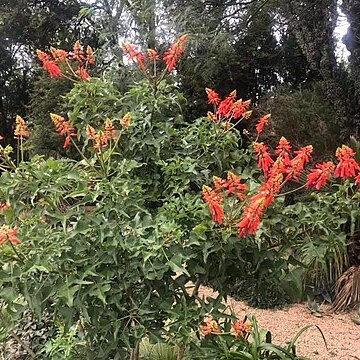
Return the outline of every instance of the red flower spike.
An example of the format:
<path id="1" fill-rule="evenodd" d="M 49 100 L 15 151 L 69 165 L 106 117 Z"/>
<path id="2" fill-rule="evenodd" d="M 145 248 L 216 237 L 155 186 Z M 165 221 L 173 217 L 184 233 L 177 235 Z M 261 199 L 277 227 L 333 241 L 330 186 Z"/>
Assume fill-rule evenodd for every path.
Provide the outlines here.
<path id="1" fill-rule="evenodd" d="M 85 67 L 81 66 L 76 70 L 75 74 L 76 73 L 82 80 L 87 80 L 91 78 L 91 77 L 88 73 Z"/>
<path id="2" fill-rule="evenodd" d="M 250 333 L 252 329 L 252 325 L 251 322 L 240 321 L 238 320 L 233 323 L 232 328 L 234 332 L 235 337 L 245 338 L 247 334 L 249 334 Z"/>
<path id="3" fill-rule="evenodd" d="M 73 60 L 80 62 L 86 61 L 86 57 L 84 55 L 83 47 L 79 41 L 76 41 L 73 48 Z"/>
<path id="4" fill-rule="evenodd" d="M 304 168 L 306 163 L 310 162 L 312 152 L 314 147 L 310 145 L 308 146 L 303 147 L 299 150 L 293 152 L 297 155 L 291 160 L 290 164 L 290 168 L 288 170 L 288 175 L 286 179 L 287 181 L 291 178 L 293 178 L 297 179 L 299 175 L 300 175 Z"/>
<path id="5" fill-rule="evenodd" d="M 207 203 L 214 222 L 221 224 L 223 223 L 223 218 L 225 214 L 224 211 L 221 206 L 222 197 L 209 187 L 204 185 L 203 188 L 202 194 L 205 201 Z"/>
<path id="6" fill-rule="evenodd" d="M 255 142 L 253 144 L 254 151 L 258 159 L 258 167 L 262 169 L 264 173 L 264 176 L 267 177 L 269 169 L 274 162 L 274 161 L 271 157 L 268 151 L 269 147 L 263 143 L 259 143 Z"/>
<path id="7" fill-rule="evenodd" d="M 58 115 L 51 113 L 50 112 L 50 116 L 55 126 L 57 132 L 62 136 L 66 136 L 66 138 L 63 147 L 66 148 L 69 146 L 72 137 L 76 137 L 77 135 L 75 131 L 74 127 L 72 127 L 70 121 L 64 121 L 66 120 L 62 117 Z"/>
<path id="8" fill-rule="evenodd" d="M 147 59 L 144 53 L 140 52 L 138 52 L 138 53 L 135 58 L 136 58 L 136 60 L 140 68 L 143 68 L 141 69 L 146 70 L 145 62 Z"/>
<path id="9" fill-rule="evenodd" d="M 234 101 L 233 97 L 229 96 L 224 99 L 224 100 L 220 102 L 217 112 L 217 115 L 218 113 L 219 117 L 223 117 L 227 118 L 231 117 L 234 104 Z"/>
<path id="10" fill-rule="evenodd" d="M 17 227 L 11 228 L 7 225 L 3 225 L 0 229 L 0 245 L 2 245 L 8 240 L 12 243 L 16 244 L 20 244 L 22 242 L 16 237 L 17 235 Z"/>
<path id="11" fill-rule="evenodd" d="M 314 187 L 318 190 L 324 186 L 326 185 L 327 180 L 329 180 L 335 169 L 335 164 L 334 166 L 333 162 L 329 161 L 330 162 L 323 162 L 322 164 L 318 164 L 317 163 L 316 168 L 310 170 L 311 173 L 307 176 L 308 181 L 307 179 L 306 186 L 309 188 Z"/>
<path id="12" fill-rule="evenodd" d="M 227 187 L 225 185 L 226 183 L 227 182 L 223 179 L 219 177 L 215 176 L 213 176 L 213 181 L 215 189 L 216 190 L 221 190 Z"/>
<path id="13" fill-rule="evenodd" d="M 27 126 L 27 125 L 24 119 L 18 115 L 16 117 L 15 123 L 14 138 L 17 139 L 21 138 L 22 137 L 29 137 L 29 132 Z"/>
<path id="14" fill-rule="evenodd" d="M 47 60 L 43 62 L 43 67 L 49 74 L 50 78 L 60 77 L 64 76 L 63 75 L 59 67 L 54 60 L 48 61 Z"/>
<path id="15" fill-rule="evenodd" d="M 337 156 L 339 162 L 335 170 L 335 177 L 339 177 L 344 179 L 352 177 L 355 177 L 356 171 L 360 171 L 360 167 L 359 165 L 354 158 L 356 154 L 351 148 L 345 145 L 341 146 L 343 147 L 337 149 L 336 152 L 336 158 Z"/>
<path id="16" fill-rule="evenodd" d="M 267 114 L 259 119 L 258 123 L 256 125 L 256 130 L 259 135 L 263 130 L 264 126 L 268 125 L 269 124 L 269 120 L 271 116 L 271 114 Z"/>
<path id="17" fill-rule="evenodd" d="M 227 183 L 226 181 L 225 186 L 228 190 L 226 195 L 230 195 L 236 192 L 237 197 L 241 200 L 245 199 L 245 195 L 243 192 L 247 191 L 247 187 L 245 184 L 241 183 L 241 178 L 233 173 L 232 172 L 228 172 L 227 177 Z"/>
<path id="18" fill-rule="evenodd" d="M 220 98 L 218 93 L 213 90 L 209 88 L 205 88 L 206 93 L 208 98 L 208 103 L 211 104 L 218 105 L 220 102 Z"/>
<path id="19" fill-rule="evenodd" d="M 86 53 L 86 62 L 87 62 L 91 65 L 95 64 L 94 52 L 92 48 L 89 46 L 87 46 Z"/>
<path id="20" fill-rule="evenodd" d="M 243 117 L 247 117 L 245 115 L 249 113 L 247 110 L 252 101 L 248 100 L 244 102 L 240 99 L 233 104 L 232 111 L 232 115 L 235 120 L 239 119 Z"/>
<path id="21" fill-rule="evenodd" d="M 122 49 L 125 54 L 128 54 L 130 59 L 133 60 L 137 55 L 139 51 L 138 50 L 137 46 L 134 45 L 127 42 L 124 42 L 122 45 Z"/>
<path id="22" fill-rule="evenodd" d="M 174 69 L 180 57 L 184 51 L 187 40 L 187 34 L 183 35 L 175 41 L 175 42 L 170 48 L 170 49 L 165 52 L 163 59 L 165 62 L 167 66 L 167 70 L 170 72 Z"/>
<path id="23" fill-rule="evenodd" d="M 279 141 L 279 143 L 275 151 L 276 154 L 278 154 L 278 157 L 282 159 L 284 164 L 284 166 L 286 166 L 290 165 L 290 157 L 289 153 L 291 150 L 291 146 L 290 144 L 285 137 L 281 137 Z"/>
<path id="24" fill-rule="evenodd" d="M 147 49 L 148 56 L 150 61 L 158 61 L 160 59 L 159 55 L 157 51 L 153 49 Z"/>
<path id="25" fill-rule="evenodd" d="M 221 332 L 218 325 L 216 321 L 211 319 L 205 321 L 205 325 L 200 326 L 200 330 L 201 334 L 205 336 L 211 334 L 211 333 L 216 334 L 220 334 Z"/>
<path id="26" fill-rule="evenodd" d="M 107 118 L 105 122 L 104 131 L 105 136 L 107 137 L 108 141 L 114 140 L 116 137 L 118 132 L 115 128 L 111 120 Z"/>
<path id="27" fill-rule="evenodd" d="M 54 60 L 57 61 L 61 62 L 66 60 L 68 56 L 68 54 L 65 50 L 59 49 L 58 49 L 51 47 L 51 53 L 53 57 Z"/>
<path id="28" fill-rule="evenodd" d="M 38 57 L 41 62 L 48 61 L 52 60 L 51 59 L 51 56 L 48 54 L 38 49 L 36 51 Z"/>

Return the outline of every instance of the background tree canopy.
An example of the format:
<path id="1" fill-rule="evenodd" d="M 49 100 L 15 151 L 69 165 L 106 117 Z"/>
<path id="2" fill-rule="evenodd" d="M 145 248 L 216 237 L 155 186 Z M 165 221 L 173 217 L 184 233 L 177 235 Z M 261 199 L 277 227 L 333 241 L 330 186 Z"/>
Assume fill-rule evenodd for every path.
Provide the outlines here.
<path id="1" fill-rule="evenodd" d="M 128 40 L 148 48 L 166 48 L 177 34 L 189 33 L 190 43 L 177 75 L 179 86 L 185 97 L 192 100 L 187 107 L 186 117 L 189 121 L 206 113 L 204 87 L 214 87 L 223 95 L 235 89 L 244 98 L 251 98 L 260 112 L 275 110 L 277 118 L 299 124 L 310 114 L 315 114 L 308 133 L 319 134 L 323 143 L 324 132 L 331 142 L 335 138 L 346 142 L 351 134 L 358 138 L 360 111 L 360 71 L 359 52 L 360 47 L 359 24 L 360 1 L 312 0 L 226 0 L 176 0 L 172 1 L 104 0 L 85 2 L 74 0 L 17 1 L 15 7 L 13 1 L 0 1 L 0 35 L 1 39 L 0 84 L 1 99 L 0 106 L 1 134 L 11 143 L 10 133 L 16 113 L 27 117 L 37 130 L 32 146 L 34 152 L 45 154 L 53 153 L 57 147 L 42 135 L 51 129 L 46 114 L 61 104 L 61 98 L 69 89 L 65 81 L 48 84 L 42 82 L 38 64 L 35 59 L 35 49 L 47 49 L 49 45 L 69 49 L 77 38 L 97 49 L 99 68 L 111 63 L 118 90 L 127 91 L 127 79 L 137 75 L 130 66 L 123 66 L 122 40 Z M 349 23 L 348 33 L 343 40 L 350 54 L 346 63 L 340 63 L 336 57 L 334 33 L 340 9 L 346 16 Z M 326 111 L 320 112 L 310 108 L 319 102 L 326 106 Z M 284 108 L 282 95 L 285 91 L 292 106 Z M 42 93 L 39 101 L 39 90 L 45 85 L 54 88 Z M 314 104 L 307 97 L 312 93 L 317 100 Z M 325 146 L 324 151 L 333 150 Z M 306 135 L 301 141 L 307 142 Z"/>

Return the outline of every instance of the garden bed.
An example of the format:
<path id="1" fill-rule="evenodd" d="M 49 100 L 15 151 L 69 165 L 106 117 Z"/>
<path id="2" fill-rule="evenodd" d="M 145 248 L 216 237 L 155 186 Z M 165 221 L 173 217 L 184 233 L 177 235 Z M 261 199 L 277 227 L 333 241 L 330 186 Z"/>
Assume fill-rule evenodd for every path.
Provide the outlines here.
<path id="1" fill-rule="evenodd" d="M 328 347 L 327 351 L 321 336 L 315 327 L 308 330 L 300 337 L 297 343 L 297 347 L 298 353 L 304 356 L 308 356 L 312 360 L 347 360 L 360 359 L 360 349 L 359 344 L 360 326 L 355 324 L 351 319 L 353 313 L 342 313 L 336 314 L 331 312 L 329 306 L 322 306 L 321 309 L 324 314 L 323 318 L 317 318 L 311 315 L 306 304 L 299 304 L 287 307 L 280 310 L 272 310 L 256 309 L 248 306 L 243 302 L 235 300 L 229 297 L 227 304 L 233 308 L 239 318 L 246 315 L 255 315 L 261 328 L 270 329 L 273 336 L 274 343 L 283 344 L 290 339 L 304 326 L 310 324 L 318 325 L 325 335 Z M 200 288 L 199 294 L 206 296 L 217 296 L 210 288 Z"/>

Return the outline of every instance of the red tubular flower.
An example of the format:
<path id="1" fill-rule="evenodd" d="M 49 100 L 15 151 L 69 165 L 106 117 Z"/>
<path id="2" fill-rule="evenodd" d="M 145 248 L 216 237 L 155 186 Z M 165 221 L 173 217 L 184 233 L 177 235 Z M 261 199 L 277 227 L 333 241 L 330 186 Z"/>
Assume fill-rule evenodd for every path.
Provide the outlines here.
<path id="1" fill-rule="evenodd" d="M 315 169 L 310 169 L 311 173 L 307 176 L 307 180 L 306 184 L 307 188 L 314 187 L 318 190 L 322 187 L 326 185 L 326 181 L 330 179 L 332 174 L 335 169 L 335 165 L 330 161 L 328 162 L 324 162 L 321 164 L 317 164 Z"/>
<path id="2" fill-rule="evenodd" d="M 148 56 L 150 61 L 158 61 L 160 59 L 159 55 L 157 51 L 153 49 L 147 49 Z"/>
<path id="3" fill-rule="evenodd" d="M 216 334 L 220 334 L 221 332 L 219 328 L 218 323 L 214 320 L 209 319 L 211 320 L 205 320 L 205 325 L 200 326 L 200 330 L 201 334 L 205 336 L 211 334 L 211 333 Z"/>
<path id="4" fill-rule="evenodd" d="M 107 133 L 103 131 L 99 131 L 97 132 L 94 128 L 89 125 L 88 125 L 86 129 L 86 133 L 88 137 L 93 143 L 93 148 L 98 151 L 100 151 L 108 145 L 109 138 Z"/>
<path id="5" fill-rule="evenodd" d="M 204 185 L 202 193 L 204 201 L 208 204 L 210 212 L 213 218 L 213 221 L 217 223 L 222 224 L 223 223 L 224 211 L 221 206 L 222 197 L 209 187 Z"/>
<path id="6" fill-rule="evenodd" d="M 83 47 L 79 41 L 76 41 L 73 48 L 73 60 L 80 62 L 86 61 L 86 57 L 84 56 L 84 52 Z"/>
<path id="7" fill-rule="evenodd" d="M 258 159 L 258 167 L 262 169 L 264 173 L 264 176 L 267 177 L 269 169 L 274 162 L 274 161 L 271 157 L 268 151 L 269 147 L 263 143 L 262 142 L 260 143 L 254 142 L 253 145 L 254 150 L 256 155 Z"/>
<path id="8" fill-rule="evenodd" d="M 76 73 L 81 79 L 86 80 L 90 79 L 91 77 L 88 73 L 85 67 L 81 66 L 76 70 Z"/>
<path id="9" fill-rule="evenodd" d="M 232 195 L 235 191 L 237 196 L 241 201 L 244 200 L 245 196 L 244 192 L 247 191 L 247 187 L 245 184 L 241 183 L 241 178 L 231 172 L 228 172 L 227 176 L 227 180 L 224 187 L 228 189 L 227 194 L 228 195 Z"/>
<path id="10" fill-rule="evenodd" d="M 336 155 L 338 159 L 339 163 L 336 167 L 334 176 L 338 177 L 343 178 L 345 179 L 351 177 L 355 177 L 355 175 L 356 171 L 360 170 L 360 166 L 359 165 L 354 158 L 356 154 L 351 148 L 345 145 L 341 146 L 343 147 L 337 149 L 336 151 Z"/>
<path id="11" fill-rule="evenodd" d="M 180 57 L 184 51 L 187 40 L 187 34 L 183 35 L 175 41 L 175 42 L 170 48 L 170 49 L 165 52 L 163 59 L 165 61 L 167 68 L 167 69 L 170 73 L 175 67 Z"/>
<path id="12" fill-rule="evenodd" d="M 208 98 L 208 103 L 211 104 L 218 105 L 220 102 L 220 98 L 218 93 L 213 90 L 209 88 L 205 88 L 206 93 Z"/>
<path id="13" fill-rule="evenodd" d="M 57 132 L 62 136 L 66 136 L 66 138 L 63 147 L 66 148 L 69 146 L 72 137 L 76 137 L 77 135 L 75 131 L 74 127 L 72 127 L 70 121 L 64 121 L 66 120 L 62 117 L 58 115 L 51 113 L 50 112 L 50 116 L 55 126 Z"/>
<path id="14" fill-rule="evenodd" d="M 115 139 L 118 132 L 115 128 L 111 120 L 110 119 L 106 119 L 105 121 L 104 132 L 105 136 L 107 137 L 108 141 L 114 140 Z"/>
<path id="15" fill-rule="evenodd" d="M 269 124 L 269 120 L 271 116 L 271 114 L 268 114 L 260 118 L 256 126 L 256 130 L 259 135 L 263 130 L 264 126 Z"/>
<path id="16" fill-rule="evenodd" d="M 233 103 L 232 110 L 232 115 L 234 119 L 235 120 L 245 117 L 245 118 L 249 117 L 248 107 L 250 106 L 251 102 L 252 101 L 248 100 L 244 102 L 241 99 Z"/>
<path id="17" fill-rule="evenodd" d="M 59 67 L 56 63 L 55 61 L 51 60 L 49 61 L 44 61 L 43 63 L 43 67 L 49 74 L 50 78 L 58 77 L 62 77 L 63 75 Z"/>
<path id="18" fill-rule="evenodd" d="M 61 49 L 57 49 L 52 47 L 51 49 L 51 53 L 55 61 L 59 61 L 61 62 L 66 60 L 68 56 L 68 52 L 65 52 L 67 51 Z"/>
<path id="19" fill-rule="evenodd" d="M 286 179 L 289 180 L 290 178 L 294 178 L 297 179 L 299 175 L 300 175 L 304 168 L 306 163 L 310 161 L 313 148 L 311 145 L 303 147 L 299 150 L 293 152 L 297 155 L 291 160 L 290 164 L 290 168 L 288 170 L 288 175 Z"/>
<path id="20" fill-rule="evenodd" d="M 28 137 L 29 136 L 29 132 L 27 126 L 27 125 L 24 119 L 18 115 L 17 114 L 15 122 L 15 126 L 14 137 L 17 139 L 24 137 Z"/>
<path id="21" fill-rule="evenodd" d="M 252 328 L 252 323 L 248 321 L 243 321 L 237 320 L 237 322 L 236 320 L 232 326 L 233 331 L 234 329 L 234 333 L 235 337 L 245 338 L 247 334 L 248 334 L 251 332 Z"/>
<path id="22" fill-rule="evenodd" d="M 223 179 L 219 177 L 215 176 L 213 176 L 213 181 L 215 189 L 215 190 L 219 191 L 217 190 L 224 190 L 222 189 L 226 188 L 226 181 Z"/>
<path id="23" fill-rule="evenodd" d="M 279 143 L 275 151 L 279 158 L 281 158 L 283 161 L 284 166 L 287 166 L 291 164 L 290 157 L 291 146 L 290 144 L 285 137 L 281 137 L 279 141 Z"/>
<path id="24" fill-rule="evenodd" d="M 48 54 L 38 49 L 36 51 L 38 57 L 41 62 L 48 61 L 52 60 L 51 59 L 51 56 Z"/>
<path id="25" fill-rule="evenodd" d="M 0 245 L 2 245 L 8 240 L 12 243 L 16 244 L 20 244 L 22 242 L 16 237 L 17 235 L 17 227 L 11 228 L 7 225 L 3 225 L 0 229 Z"/>
<path id="26" fill-rule="evenodd" d="M 93 65 L 95 62 L 94 53 L 93 49 L 89 46 L 87 46 L 86 53 L 86 62 L 90 64 L 91 65 Z"/>
<path id="27" fill-rule="evenodd" d="M 130 59 L 132 60 L 136 57 L 139 52 L 138 47 L 134 45 L 127 42 L 124 42 L 122 45 L 122 49 L 125 54 L 128 54 Z"/>
<path id="28" fill-rule="evenodd" d="M 262 203 L 266 199 L 259 199 L 258 201 L 254 201 L 252 197 L 249 205 L 245 209 L 243 214 L 242 219 L 237 225 L 239 229 L 238 237 L 245 237 L 246 235 L 250 235 L 257 231 L 261 221 L 261 218 L 265 209 Z"/>
<path id="29" fill-rule="evenodd" d="M 143 68 L 141 69 L 146 70 L 145 62 L 147 59 L 144 53 L 140 52 L 138 52 L 138 54 L 136 56 L 136 60 L 140 68 Z"/>
<path id="30" fill-rule="evenodd" d="M 226 97 L 219 105 L 219 109 L 218 107 L 217 113 L 219 116 L 220 117 L 224 116 L 225 118 L 229 118 L 232 114 L 232 112 L 235 101 L 237 95 L 236 90 L 235 90 L 231 92 L 228 97 Z"/>

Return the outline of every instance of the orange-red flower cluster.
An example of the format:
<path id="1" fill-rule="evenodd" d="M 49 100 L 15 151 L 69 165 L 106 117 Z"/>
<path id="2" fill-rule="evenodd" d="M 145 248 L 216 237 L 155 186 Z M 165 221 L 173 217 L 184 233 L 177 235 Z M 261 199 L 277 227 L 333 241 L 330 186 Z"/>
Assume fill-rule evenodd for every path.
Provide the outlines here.
<path id="1" fill-rule="evenodd" d="M 345 145 L 341 146 L 343 147 L 337 149 L 336 152 L 336 156 L 339 162 L 337 166 L 336 165 L 335 174 L 334 172 L 335 177 L 339 177 L 344 179 L 354 177 L 356 176 L 356 171 L 360 171 L 360 167 L 359 165 L 354 158 L 356 154 L 355 153 L 351 148 Z"/>
<path id="2" fill-rule="evenodd" d="M 118 140 L 118 130 L 116 130 L 111 120 L 110 119 L 106 119 L 104 126 L 104 130 L 102 130 L 96 131 L 92 126 L 88 125 L 86 129 L 86 133 L 88 137 L 93 143 L 93 148 L 98 151 L 102 151 L 105 147 L 107 147 L 109 143 L 113 140 L 115 141 Z"/>
<path id="3" fill-rule="evenodd" d="M 70 121 L 66 121 L 63 117 L 56 114 L 51 113 L 50 116 L 55 126 L 57 132 L 62 136 L 66 136 L 63 148 L 67 148 L 69 145 L 72 137 L 76 137 L 78 135 L 75 131 L 74 127 L 71 126 L 71 122 Z"/>
<path id="4" fill-rule="evenodd" d="M 258 167 L 263 170 L 265 181 L 260 187 L 257 193 L 250 198 L 244 208 L 240 221 L 236 224 L 239 230 L 239 237 L 250 235 L 257 231 L 264 213 L 268 206 L 272 204 L 286 182 L 292 179 L 297 180 L 305 169 L 306 164 L 310 162 L 313 149 L 311 145 L 302 147 L 298 150 L 292 152 L 292 146 L 285 137 L 281 137 L 274 152 L 275 156 L 270 154 L 268 146 L 261 142 L 253 142 L 252 146 L 258 160 Z M 307 177 L 306 188 L 314 187 L 318 190 L 326 184 L 333 174 L 337 177 L 343 179 L 354 178 L 356 185 L 360 186 L 360 165 L 355 159 L 355 152 L 349 147 L 345 145 L 337 149 L 336 154 L 338 161 L 337 165 L 330 161 L 318 164 L 312 169 Z M 226 181 L 218 177 L 213 177 L 214 185 L 214 190 L 206 186 L 203 189 L 203 197 L 208 204 L 212 215 L 215 222 L 222 223 L 225 216 L 223 200 L 226 188 L 228 196 L 235 193 L 240 201 L 246 200 L 246 185 L 241 183 L 240 178 L 230 172 Z M 215 113 L 208 112 L 208 117 L 216 123 L 224 119 L 229 123 L 227 120 L 239 116 L 246 118 L 250 102 L 236 101 L 236 91 L 231 92 L 223 101 L 214 90 L 206 88 L 208 103 L 214 105 Z M 260 134 L 269 122 L 270 114 L 261 117 L 256 126 L 257 133 Z M 234 115 L 237 109 L 239 114 Z"/>
<path id="5" fill-rule="evenodd" d="M 67 76 L 68 77 L 73 77 L 74 73 L 78 79 L 86 80 L 90 78 L 87 69 L 89 65 L 95 64 L 94 53 L 92 49 L 89 45 L 85 52 L 82 46 L 78 40 L 74 45 L 73 51 L 69 53 L 65 50 L 53 48 L 50 49 L 50 55 L 40 50 L 36 50 L 39 59 L 42 63 L 43 67 L 50 74 L 50 78 Z M 63 69 L 64 73 L 60 70 Z"/>
<path id="6" fill-rule="evenodd" d="M 220 334 L 221 332 L 221 331 L 218 324 L 215 320 L 209 319 L 205 321 L 205 325 L 202 325 L 201 324 L 200 329 L 201 334 L 205 336 L 211 334 Z"/>
<path id="7" fill-rule="evenodd" d="M 217 94 L 214 90 L 207 88 L 205 88 L 206 93 L 208 97 L 208 102 L 209 104 L 218 105 L 220 102 L 221 101 L 218 92 Z"/>
<path id="8" fill-rule="evenodd" d="M 222 196 L 210 187 L 205 185 L 203 187 L 202 194 L 204 201 L 208 204 L 210 212 L 213 218 L 213 221 L 217 223 L 222 224 L 223 223 L 224 211 L 221 205 L 222 200 Z"/>
<path id="9" fill-rule="evenodd" d="M 264 126 L 265 126 L 269 124 L 269 120 L 271 116 L 271 114 L 267 114 L 259 119 L 256 125 L 256 130 L 259 135 L 263 130 Z"/>
<path id="10" fill-rule="evenodd" d="M 163 60 L 165 61 L 167 68 L 167 69 L 170 73 L 175 67 L 179 59 L 184 51 L 187 40 L 187 35 L 185 34 L 180 37 L 171 45 L 170 49 L 165 52 L 164 55 Z"/>
<path id="11" fill-rule="evenodd" d="M 228 123 L 232 120 L 246 119 L 250 117 L 253 112 L 248 110 L 251 103 L 251 100 L 243 101 L 242 99 L 236 100 L 237 96 L 236 90 L 232 91 L 225 99 L 221 100 L 219 94 L 215 91 L 211 89 L 207 88 L 205 89 L 208 99 L 208 103 L 214 105 L 215 109 L 215 113 L 208 112 L 209 119 L 215 123 L 220 123 L 226 127 L 224 128 L 230 128 Z"/>
<path id="12" fill-rule="evenodd" d="M 27 125 L 24 119 L 18 115 L 16 117 L 15 124 L 14 138 L 18 139 L 29 136 L 29 132 L 27 126 Z"/>
<path id="13" fill-rule="evenodd" d="M 258 167 L 262 169 L 265 177 L 267 177 L 270 168 L 274 161 L 271 157 L 270 153 L 268 152 L 269 148 L 268 146 L 261 142 L 261 143 L 254 142 L 252 145 L 255 153 L 258 159 Z"/>
<path id="14" fill-rule="evenodd" d="M 252 323 L 249 321 L 242 321 L 238 320 L 233 323 L 232 328 L 234 332 L 235 337 L 244 338 L 252 331 Z"/>
<path id="15" fill-rule="evenodd" d="M 135 61 L 142 70 L 147 71 L 147 63 L 149 60 L 152 64 L 155 62 L 160 60 L 160 57 L 157 51 L 153 49 L 147 49 L 147 55 L 143 52 L 139 50 L 137 46 L 136 46 L 125 41 L 122 45 L 123 52 L 128 55 L 130 59 Z M 171 72 L 176 66 L 181 56 L 184 51 L 187 40 L 187 35 L 185 34 L 178 38 L 164 54 L 163 59 L 165 63 L 167 71 Z"/>
<path id="16" fill-rule="evenodd" d="M 311 187 L 315 187 L 318 191 L 322 187 L 326 185 L 326 181 L 330 179 L 332 174 L 333 174 L 335 169 L 335 165 L 330 161 L 327 162 L 323 162 L 322 164 L 318 164 L 317 163 L 316 168 L 310 170 L 311 172 L 307 177 L 307 179 L 306 186 L 310 188 Z"/>
<path id="17" fill-rule="evenodd" d="M 214 221 L 221 224 L 223 223 L 223 219 L 225 214 L 222 205 L 222 201 L 225 194 L 228 196 L 235 195 L 238 199 L 242 201 L 246 197 L 245 193 L 247 190 L 247 186 L 241 182 L 241 178 L 231 172 L 228 172 L 226 180 L 215 176 L 213 177 L 214 189 L 208 186 L 203 185 L 203 190 L 202 194 L 205 201 L 208 205 L 209 209 Z"/>
<path id="18" fill-rule="evenodd" d="M 7 225 L 3 225 L 0 229 L 0 245 L 3 245 L 6 241 L 7 240 L 15 244 L 20 244 L 21 242 L 17 237 L 17 227 L 11 228 Z"/>

